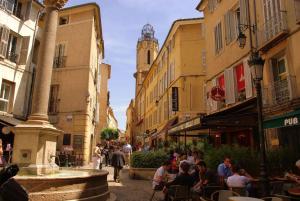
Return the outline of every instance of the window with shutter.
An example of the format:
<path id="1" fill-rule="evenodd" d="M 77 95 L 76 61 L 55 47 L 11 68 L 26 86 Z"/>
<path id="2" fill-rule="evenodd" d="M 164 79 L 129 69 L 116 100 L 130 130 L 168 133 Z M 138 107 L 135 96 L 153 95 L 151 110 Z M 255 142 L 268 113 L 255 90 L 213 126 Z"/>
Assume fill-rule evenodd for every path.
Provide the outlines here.
<path id="1" fill-rule="evenodd" d="M 59 85 L 52 85 L 50 90 L 49 105 L 48 111 L 50 114 L 54 114 L 58 112 L 58 101 Z"/>
<path id="2" fill-rule="evenodd" d="M 216 27 L 214 28 L 215 44 L 215 53 L 218 54 L 219 54 L 223 47 L 222 36 L 222 28 L 221 23 L 222 22 L 218 23 Z"/>
<path id="3" fill-rule="evenodd" d="M 233 72 L 233 68 L 230 68 L 225 70 L 225 92 L 226 90 L 225 96 L 225 100 L 226 104 L 231 104 L 235 103 L 235 88 L 234 81 L 235 81 Z"/>
<path id="4" fill-rule="evenodd" d="M 10 13 L 13 13 L 14 8 L 15 4 L 14 6 L 15 1 L 13 0 L 6 0 L 6 11 Z"/>
<path id="5" fill-rule="evenodd" d="M 299 25 L 300 23 L 300 0 L 294 0 L 294 1 L 295 6 L 294 4 L 295 11 L 296 21 Z"/>
<path id="6" fill-rule="evenodd" d="M 244 25 L 248 25 L 249 24 L 248 19 L 248 11 L 249 13 L 248 4 L 248 0 L 240 0 L 240 23 Z"/>
<path id="7" fill-rule="evenodd" d="M 54 69 L 55 68 L 60 68 L 65 67 L 66 58 L 65 55 L 66 44 L 62 43 L 61 44 L 57 44 L 55 50 L 55 56 L 53 64 Z"/>
<path id="8" fill-rule="evenodd" d="M 29 36 L 27 37 L 23 37 L 22 40 L 21 53 L 20 51 L 19 65 L 25 65 L 27 61 L 28 50 L 29 46 L 30 37 Z"/>
<path id="9" fill-rule="evenodd" d="M 218 107 L 217 101 L 213 100 L 211 97 L 209 98 L 211 102 L 211 107 L 212 111 L 216 111 Z M 212 81 L 212 87 L 215 87 L 217 84 L 217 80 L 215 77 Z"/>
<path id="10" fill-rule="evenodd" d="M 253 95 L 253 91 L 252 78 L 250 68 L 248 64 L 247 60 L 244 60 L 243 64 L 244 66 L 245 83 L 245 87 L 246 97 L 247 99 L 252 97 Z"/>
<path id="11" fill-rule="evenodd" d="M 9 37 L 10 30 L 5 26 L 1 26 L 3 27 L 0 27 L 1 31 L 0 32 L 0 57 L 5 58 L 6 58 L 8 45 Z"/>

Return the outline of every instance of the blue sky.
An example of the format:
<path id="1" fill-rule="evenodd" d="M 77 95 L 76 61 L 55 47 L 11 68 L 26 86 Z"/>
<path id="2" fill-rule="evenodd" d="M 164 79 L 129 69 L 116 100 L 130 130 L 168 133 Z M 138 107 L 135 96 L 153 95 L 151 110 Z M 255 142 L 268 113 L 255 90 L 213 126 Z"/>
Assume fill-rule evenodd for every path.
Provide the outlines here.
<path id="1" fill-rule="evenodd" d="M 96 3 L 100 4 L 103 34 L 105 46 L 105 57 L 104 62 L 112 65 L 111 79 L 109 82 L 109 89 L 111 93 L 111 97 L 110 102 L 116 117 L 119 123 L 119 128 L 124 130 L 126 126 L 126 110 L 131 99 L 134 98 L 135 90 L 135 81 L 132 74 L 136 71 L 136 47 L 137 41 L 140 36 L 142 27 L 147 23 L 150 23 L 155 28 L 155 37 L 159 40 L 160 48 L 166 37 L 171 25 L 176 19 L 185 18 L 200 17 L 200 13 L 195 10 L 195 8 L 199 2 L 199 0 L 97 0 Z M 68 6 L 81 4 L 91 2 L 87 0 L 69 0 Z"/>

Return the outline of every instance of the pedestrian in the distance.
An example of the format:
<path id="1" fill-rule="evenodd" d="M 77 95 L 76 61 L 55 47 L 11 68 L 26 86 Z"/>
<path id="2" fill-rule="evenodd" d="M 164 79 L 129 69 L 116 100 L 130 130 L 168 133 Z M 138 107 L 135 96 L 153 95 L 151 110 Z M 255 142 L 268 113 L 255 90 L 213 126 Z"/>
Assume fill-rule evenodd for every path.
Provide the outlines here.
<path id="1" fill-rule="evenodd" d="M 119 173 L 120 175 L 120 170 L 122 169 L 125 164 L 125 158 L 124 154 L 120 149 L 119 147 L 114 147 L 114 151 L 112 155 L 112 158 L 111 163 L 114 168 L 114 181 L 118 183 L 120 182 L 120 178 Z"/>
<path id="2" fill-rule="evenodd" d="M 102 169 L 102 159 L 101 152 L 100 143 L 97 143 L 97 144 L 94 150 L 93 155 L 93 159 L 92 157 L 93 163 L 93 169 Z"/>

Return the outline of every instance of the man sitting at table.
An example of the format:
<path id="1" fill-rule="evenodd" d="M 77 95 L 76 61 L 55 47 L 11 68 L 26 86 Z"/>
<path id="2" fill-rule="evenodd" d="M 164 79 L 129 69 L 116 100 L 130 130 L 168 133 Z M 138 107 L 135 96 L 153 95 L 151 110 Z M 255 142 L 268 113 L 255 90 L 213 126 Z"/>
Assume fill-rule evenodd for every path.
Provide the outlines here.
<path id="1" fill-rule="evenodd" d="M 250 183 L 251 179 L 252 181 L 253 179 L 245 170 L 241 170 L 243 171 L 243 175 L 242 175 L 239 173 L 240 169 L 239 169 L 235 166 L 233 164 L 231 170 L 232 168 L 233 175 L 228 177 L 226 182 L 229 188 L 245 188 L 245 190 L 248 194 L 252 193 L 252 187 Z"/>
<path id="2" fill-rule="evenodd" d="M 229 157 L 227 156 L 225 156 L 223 162 L 224 163 L 219 164 L 217 171 L 218 172 L 219 180 L 220 185 L 224 185 L 225 178 L 226 180 L 228 177 L 233 175 L 231 168 L 231 161 Z"/>
<path id="3" fill-rule="evenodd" d="M 175 193 L 173 189 L 169 188 L 173 185 L 177 185 L 186 186 L 187 188 L 191 188 L 193 184 L 193 179 L 192 177 L 188 172 L 190 168 L 190 164 L 186 162 L 182 162 L 180 165 L 180 168 L 183 170 L 179 174 L 173 181 L 166 183 L 164 188 L 163 191 L 166 195 L 165 196 L 165 200 L 168 200 L 168 196 L 171 195 L 173 195 Z"/>
<path id="4" fill-rule="evenodd" d="M 200 179 L 199 182 L 194 185 L 192 189 L 193 191 L 194 192 L 198 194 L 202 194 L 203 188 L 206 186 L 212 185 L 216 185 L 215 175 L 212 171 L 208 170 L 205 162 L 203 161 L 202 161 L 198 163 L 197 166 L 199 170 Z"/>
<path id="5" fill-rule="evenodd" d="M 164 179 L 166 178 L 167 172 L 171 167 L 171 162 L 168 160 L 164 162 L 162 166 L 157 169 L 154 175 L 153 181 L 152 185 L 153 183 L 153 189 L 156 190 L 162 190 L 165 184 Z"/>

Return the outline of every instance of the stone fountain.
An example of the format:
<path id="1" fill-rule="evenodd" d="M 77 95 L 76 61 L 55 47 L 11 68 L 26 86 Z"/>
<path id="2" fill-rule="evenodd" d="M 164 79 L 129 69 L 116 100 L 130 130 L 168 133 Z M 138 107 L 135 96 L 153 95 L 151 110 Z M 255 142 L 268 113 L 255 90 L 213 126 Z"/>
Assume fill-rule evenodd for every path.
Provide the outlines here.
<path id="1" fill-rule="evenodd" d="M 109 194 L 107 182 L 108 171 L 86 170 L 74 170 L 70 169 L 64 170 L 59 170 L 59 168 L 55 163 L 56 143 L 57 138 L 62 132 L 49 123 L 47 114 L 48 108 L 48 104 L 51 82 L 53 61 L 55 49 L 57 25 L 58 19 L 58 11 L 66 4 L 67 0 L 44 0 L 46 15 L 44 30 L 41 43 L 34 87 L 33 101 L 32 108 L 32 113 L 27 121 L 23 124 L 17 125 L 14 129 L 15 134 L 14 145 L 13 163 L 18 164 L 21 168 L 20 172 L 16 177 L 17 181 L 27 189 L 31 201 L 41 201 L 45 200 L 49 201 L 78 200 L 92 200 L 103 201 L 109 199 Z"/>

